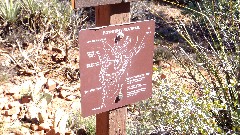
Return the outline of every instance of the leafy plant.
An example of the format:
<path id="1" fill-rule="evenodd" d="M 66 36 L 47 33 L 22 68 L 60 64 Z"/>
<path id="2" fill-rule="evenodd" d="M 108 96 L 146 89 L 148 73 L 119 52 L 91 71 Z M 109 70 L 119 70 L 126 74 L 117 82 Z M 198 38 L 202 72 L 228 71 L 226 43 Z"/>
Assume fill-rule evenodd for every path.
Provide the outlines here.
<path id="1" fill-rule="evenodd" d="M 211 93 L 206 94 L 204 97 L 200 97 L 186 88 L 180 86 L 180 88 L 176 85 L 170 80 L 164 79 L 159 81 L 159 86 L 155 85 L 155 88 L 153 88 L 153 96 L 149 99 L 145 101 L 140 102 L 132 108 L 130 109 L 131 115 L 134 119 L 130 121 L 130 125 L 128 133 L 131 134 L 146 134 L 157 133 L 180 134 L 184 133 L 196 134 L 200 133 L 205 134 L 216 131 L 220 130 L 217 125 L 216 120 L 211 114 L 209 111 L 210 108 L 216 108 L 219 104 L 217 105 L 209 102 Z M 162 70 L 154 70 L 154 77 L 160 76 Z"/>
<path id="2" fill-rule="evenodd" d="M 17 16 L 19 12 L 20 8 L 18 1 L 10 0 L 1 0 L 0 3 L 0 17 L 7 21 L 12 23 L 13 22 L 17 20 Z"/>
<path id="3" fill-rule="evenodd" d="M 85 130 L 88 135 L 92 135 L 96 134 L 96 120 L 95 116 L 87 117 L 88 118 L 83 118 L 79 112 L 77 111 L 75 112 L 73 112 L 70 116 L 68 120 L 68 124 L 67 128 L 68 127 L 74 131 L 76 133 L 80 131 L 78 130 Z"/>
<path id="4" fill-rule="evenodd" d="M 31 14 L 34 14 L 40 11 L 41 8 L 40 8 L 42 4 L 40 1 L 32 0 L 22 0 L 21 3 L 21 5 L 22 9 L 23 9 Z"/>
<path id="5" fill-rule="evenodd" d="M 240 42 L 239 35 L 239 1 L 228 1 L 230 2 L 222 1 L 217 2 L 213 1 L 205 1 L 199 5 L 199 11 L 195 11 L 192 18 L 196 24 L 191 28 L 201 32 L 196 36 L 203 35 L 203 41 L 197 40 L 190 34 L 191 30 L 187 29 L 185 25 L 181 23 L 177 29 L 181 35 L 187 42 L 190 47 L 194 49 L 197 57 L 197 60 L 190 59 L 192 67 L 188 67 L 183 64 L 182 66 L 186 68 L 190 74 L 196 81 L 199 87 L 203 87 L 203 91 L 207 91 L 211 93 L 216 93 L 210 98 L 213 103 L 219 102 L 222 105 L 215 111 L 213 107 L 211 111 L 213 117 L 217 117 L 219 127 L 225 132 L 239 132 L 240 120 L 239 114 L 240 104 L 239 100 L 240 76 L 239 78 L 240 72 L 239 67 L 240 63 L 239 46 Z M 208 74 L 209 79 L 202 74 L 200 68 L 203 68 Z M 197 80 L 193 73 L 193 68 L 194 66 L 194 69 L 201 78 Z M 182 49 L 180 50 L 188 56 L 188 54 Z M 202 64 L 202 66 L 198 66 Z"/>
<path id="6" fill-rule="evenodd" d="M 184 47 L 180 46 L 175 50 L 169 45 L 169 49 L 173 55 L 174 58 L 178 61 L 195 83 L 195 89 L 188 89 L 185 87 L 180 87 L 170 80 L 158 80 L 154 77 L 155 86 L 153 95 L 150 99 L 139 103 L 130 109 L 132 113 L 133 120 L 129 121 L 129 134 L 149 134 L 154 133 L 159 134 L 163 133 L 176 134 L 239 134 L 240 130 L 240 99 L 239 95 L 240 85 L 240 63 L 239 46 L 240 42 L 239 35 L 239 27 L 240 23 L 239 18 L 239 10 L 240 8 L 239 1 L 202 1 L 202 3 L 198 3 L 195 8 L 183 7 L 191 17 L 191 24 L 186 24 L 178 20 L 174 20 L 177 22 L 175 29 L 186 42 Z M 156 70 L 153 75 L 161 76 L 161 70 Z M 154 10 L 152 10 L 153 14 L 158 15 Z M 191 51 L 185 49 L 187 48 L 191 49 Z"/>

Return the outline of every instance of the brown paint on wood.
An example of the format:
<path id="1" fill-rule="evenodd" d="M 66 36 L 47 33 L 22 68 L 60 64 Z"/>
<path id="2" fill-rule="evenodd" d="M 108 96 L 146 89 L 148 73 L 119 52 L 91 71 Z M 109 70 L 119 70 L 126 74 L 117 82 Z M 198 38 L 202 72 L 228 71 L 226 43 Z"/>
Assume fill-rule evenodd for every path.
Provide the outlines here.
<path id="1" fill-rule="evenodd" d="M 96 135 L 108 135 L 109 133 L 109 110 L 108 112 L 104 112 L 96 115 Z"/>
<path id="2" fill-rule="evenodd" d="M 96 133 L 98 135 L 126 135 L 126 122 L 127 110 L 126 106 L 121 108 L 99 114 L 96 115 L 96 128 L 97 126 Z M 113 24 L 128 23 L 130 20 L 130 2 L 126 2 L 128 3 L 123 3 L 111 5 L 103 5 L 95 7 L 96 25 L 97 27 L 110 25 Z"/>
<path id="3" fill-rule="evenodd" d="M 99 26 L 106 26 L 112 24 L 119 24 L 126 23 L 130 22 L 130 4 L 129 2 L 127 3 L 122 3 L 111 5 L 103 5 L 95 7 L 96 24 L 97 28 Z"/>
<path id="4" fill-rule="evenodd" d="M 96 135 L 126 135 L 126 129 L 127 111 L 127 107 L 120 107 L 122 108 L 115 109 L 111 111 L 104 112 L 96 115 Z"/>
<path id="5" fill-rule="evenodd" d="M 75 7 L 75 0 L 71 0 L 71 3 L 72 9 L 75 9 L 76 5 Z"/>
<path id="6" fill-rule="evenodd" d="M 106 5 L 111 4 L 115 4 L 125 2 L 140 1 L 138 0 L 76 0 L 74 1 L 76 6 L 74 7 L 77 8 L 88 7 L 95 6 Z"/>
<path id="7" fill-rule="evenodd" d="M 126 128 L 127 112 L 127 107 L 121 107 L 123 108 L 119 108 L 112 111 L 110 111 L 109 118 L 109 126 L 110 132 L 109 130 L 109 135 L 126 135 Z"/>

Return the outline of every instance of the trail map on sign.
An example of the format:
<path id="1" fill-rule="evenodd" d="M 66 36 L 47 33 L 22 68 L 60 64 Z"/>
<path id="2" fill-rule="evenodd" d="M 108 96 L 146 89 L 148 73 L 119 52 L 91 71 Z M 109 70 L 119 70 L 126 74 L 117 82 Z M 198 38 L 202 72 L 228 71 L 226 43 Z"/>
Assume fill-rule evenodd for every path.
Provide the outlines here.
<path id="1" fill-rule="evenodd" d="M 82 115 L 87 116 L 107 111 L 132 103 L 148 98 L 151 94 L 152 84 L 151 80 L 152 74 L 153 42 L 154 30 L 154 21 L 143 21 L 145 22 L 140 22 L 128 24 L 111 26 L 93 29 L 81 30 L 79 33 L 80 57 L 80 63 L 81 93 L 82 97 L 81 101 L 82 105 Z"/>

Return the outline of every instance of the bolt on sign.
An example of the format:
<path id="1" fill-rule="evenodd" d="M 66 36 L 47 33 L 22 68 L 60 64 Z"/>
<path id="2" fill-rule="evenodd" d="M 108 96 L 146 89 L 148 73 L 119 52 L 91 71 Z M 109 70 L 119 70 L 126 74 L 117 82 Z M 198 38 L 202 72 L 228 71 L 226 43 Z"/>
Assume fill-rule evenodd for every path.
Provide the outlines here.
<path id="1" fill-rule="evenodd" d="M 87 29 L 79 31 L 80 59 L 80 64 L 81 92 L 82 116 L 86 117 L 95 114 L 108 111 L 117 108 L 139 101 L 149 98 L 152 93 L 152 71 L 153 51 L 155 24 L 153 20 L 117 25 L 112 25 L 105 27 L 99 27 L 92 29 Z"/>

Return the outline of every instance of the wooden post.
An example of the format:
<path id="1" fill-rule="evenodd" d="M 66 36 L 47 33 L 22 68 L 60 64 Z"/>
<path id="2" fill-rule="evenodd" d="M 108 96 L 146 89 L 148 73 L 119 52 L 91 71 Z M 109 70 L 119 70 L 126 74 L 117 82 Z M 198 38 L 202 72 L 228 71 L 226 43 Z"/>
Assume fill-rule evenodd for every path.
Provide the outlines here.
<path id="1" fill-rule="evenodd" d="M 96 134 L 99 135 L 126 135 L 126 123 L 127 113 L 127 109 L 126 107 L 122 107 L 122 108 L 115 109 L 111 111 L 101 113 L 96 115 Z M 95 7 L 96 23 L 96 27 L 105 26 L 116 24 L 129 23 L 130 21 L 130 2 L 126 2 L 128 3 L 123 3 L 107 5 L 102 5 Z"/>
<path id="2" fill-rule="evenodd" d="M 72 9 L 75 9 L 76 5 L 75 7 L 75 0 L 71 0 L 71 3 Z"/>

